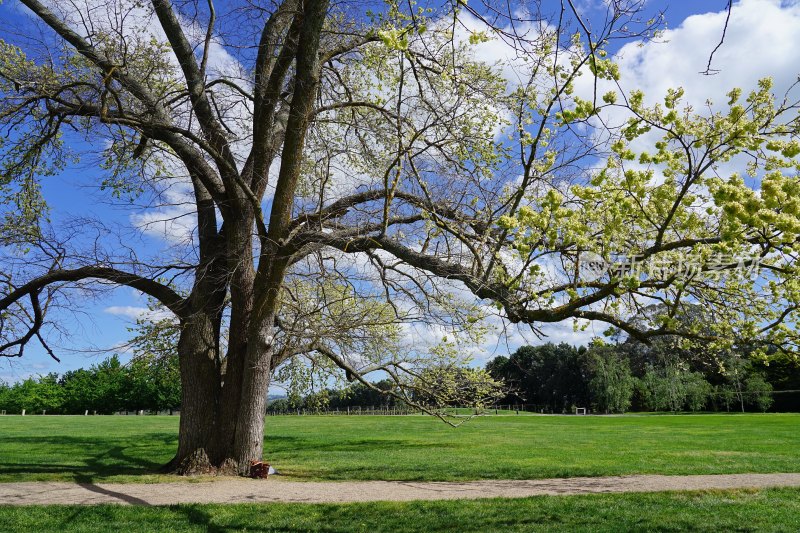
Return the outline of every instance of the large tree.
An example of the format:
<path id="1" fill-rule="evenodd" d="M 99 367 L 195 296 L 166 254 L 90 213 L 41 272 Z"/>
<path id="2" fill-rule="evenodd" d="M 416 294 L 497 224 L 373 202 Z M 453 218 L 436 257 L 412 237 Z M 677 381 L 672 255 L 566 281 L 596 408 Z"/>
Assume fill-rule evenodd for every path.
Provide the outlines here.
<path id="1" fill-rule="evenodd" d="M 588 22 L 569 0 L 547 12 L 537 4 L 447 1 L 423 7 L 389 0 L 369 12 L 361 1 L 283 0 L 233 3 L 221 11 L 212 1 L 20 0 L 38 22 L 37 31 L 4 27 L 0 51 L 0 122 L 5 130 L 0 190 L 3 194 L 0 353 L 15 357 L 33 340 L 48 348 L 46 329 L 92 287 L 127 286 L 148 294 L 177 320 L 182 397 L 179 448 L 171 467 L 178 471 L 246 472 L 250 461 L 261 458 L 267 386 L 277 368 L 332 367 L 369 387 L 366 375 L 375 371 L 396 381 L 400 396 L 412 402 L 433 370 L 455 369 L 461 338 L 480 334 L 483 317 L 493 308 L 507 322 L 537 325 L 568 320 L 605 322 L 639 338 L 669 334 L 721 343 L 733 336 L 791 344 L 800 286 L 794 275 L 794 245 L 800 230 L 796 105 L 788 98 L 775 101 L 767 79 L 748 97 L 733 89 L 728 105 L 697 113 L 682 102 L 679 88 L 651 106 L 639 91 L 626 92 L 605 49 L 620 39 L 648 38 L 658 21 L 639 20 L 640 1 L 607 1 L 608 15 Z M 84 220 L 49 224 L 41 185 L 80 155 L 95 164 L 83 166 L 109 198 L 142 209 L 189 198 L 194 225 L 188 242 L 158 251 L 135 246 L 111 224 Z M 683 327 L 674 317 L 685 302 L 707 306 L 716 323 L 711 331 Z M 428 352 L 403 345 L 411 327 L 428 323 L 444 339 Z M 758 193 L 737 176 L 716 175 L 718 164 L 745 162 L 762 183 Z M 508 53 L 504 64 L 481 61 L 476 50 L 488 40 L 501 44 Z M 645 326 L 624 319 L 654 301 L 666 310 Z M 761 282 L 751 283 L 747 267 L 758 264 Z M 312 357 L 307 365 L 294 364 L 300 355 Z"/>

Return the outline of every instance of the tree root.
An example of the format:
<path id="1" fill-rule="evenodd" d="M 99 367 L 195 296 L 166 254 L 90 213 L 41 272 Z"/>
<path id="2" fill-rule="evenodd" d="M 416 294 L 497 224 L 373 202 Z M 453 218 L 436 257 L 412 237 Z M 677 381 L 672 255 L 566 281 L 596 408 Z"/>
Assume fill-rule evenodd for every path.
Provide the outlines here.
<path id="1" fill-rule="evenodd" d="M 218 475 L 218 468 L 213 465 L 204 449 L 197 449 L 178 462 L 174 459 L 169 464 L 165 466 L 165 471 L 171 474 L 183 476 L 212 475 Z"/>
<path id="2" fill-rule="evenodd" d="M 226 458 L 218 466 L 212 463 L 204 449 L 197 449 L 179 461 L 177 456 L 159 470 L 163 473 L 180 476 L 198 476 L 202 475 L 211 476 L 232 476 L 251 477 L 251 468 L 249 464 L 246 468 L 240 468 L 239 463 L 232 458 Z"/>

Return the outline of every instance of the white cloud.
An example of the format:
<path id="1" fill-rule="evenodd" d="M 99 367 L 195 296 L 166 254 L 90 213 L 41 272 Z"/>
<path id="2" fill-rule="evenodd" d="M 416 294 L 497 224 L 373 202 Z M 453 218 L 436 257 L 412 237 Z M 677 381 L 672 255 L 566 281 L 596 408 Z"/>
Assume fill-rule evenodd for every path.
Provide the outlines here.
<path id="1" fill-rule="evenodd" d="M 157 321 L 172 316 L 170 312 L 159 310 L 152 310 L 146 307 L 132 306 L 111 306 L 105 308 L 103 312 L 113 315 L 126 318 L 131 320 L 146 319 Z"/>
<path id="2" fill-rule="evenodd" d="M 196 217 L 196 209 L 193 194 L 187 187 L 178 187 L 166 191 L 163 195 L 166 204 L 154 209 L 132 214 L 130 218 L 133 226 L 151 236 L 161 238 L 171 244 L 192 244 L 197 224 Z"/>
<path id="3" fill-rule="evenodd" d="M 636 89 L 643 91 L 646 106 L 662 101 L 668 89 L 682 87 L 685 91 L 683 101 L 692 106 L 696 113 L 707 112 L 706 102 L 711 101 L 717 110 L 724 109 L 728 101 L 727 92 L 736 87 L 743 89 L 745 95 L 756 88 L 758 80 L 767 77 L 773 77 L 775 94 L 779 98 L 796 82 L 800 68 L 796 60 L 796 51 L 800 46 L 800 3 L 777 0 L 742 0 L 733 7 L 723 43 L 713 55 L 711 69 L 716 74 L 704 75 L 711 54 L 722 38 L 727 11 L 713 12 L 690 16 L 674 29 L 665 31 L 660 40 L 644 43 L 639 41 L 626 44 L 613 57 L 620 70 L 620 85 L 626 93 Z M 584 98 L 591 98 L 595 79 L 587 72 L 576 81 L 576 92 Z M 615 111 L 604 110 L 605 118 L 616 124 L 627 118 L 628 114 L 617 107 Z M 607 91 L 618 89 L 609 81 L 599 80 L 597 86 L 598 98 Z M 639 144 L 652 143 L 654 133 L 638 139 Z"/>
<path id="4" fill-rule="evenodd" d="M 629 89 L 641 88 L 651 103 L 662 99 L 668 88 L 682 86 L 686 92 L 685 99 L 699 109 L 707 99 L 724 104 L 727 99 L 724 94 L 734 87 L 740 87 L 747 91 L 754 88 L 758 79 L 769 76 L 775 79 L 776 94 L 783 93 L 797 78 L 799 69 L 795 54 L 800 44 L 800 3 L 775 0 L 743 0 L 734 5 L 723 44 L 713 55 L 712 68 L 719 72 L 714 75 L 704 75 L 710 55 L 722 36 L 727 13 L 723 11 L 690 16 L 675 29 L 666 31 L 663 37 L 664 43 L 632 43 L 625 46 L 615 55 L 621 71 L 623 86 Z"/>

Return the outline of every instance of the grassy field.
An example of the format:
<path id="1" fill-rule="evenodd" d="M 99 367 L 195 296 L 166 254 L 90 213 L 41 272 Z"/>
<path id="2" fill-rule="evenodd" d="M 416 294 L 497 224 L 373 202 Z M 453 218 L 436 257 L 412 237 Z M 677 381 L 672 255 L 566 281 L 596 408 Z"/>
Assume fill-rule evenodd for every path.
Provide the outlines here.
<path id="1" fill-rule="evenodd" d="M 202 532 L 255 531 L 261 532 L 320 531 L 332 533 L 358 531 L 372 532 L 585 531 L 800 531 L 800 489 L 775 489 L 758 491 L 733 491 L 538 497 L 525 499 L 329 505 L 292 504 L 192 505 L 161 507 L 91 506 L 0 507 L 0 531 L 125 531 L 131 533 L 149 531 Z"/>
<path id="2" fill-rule="evenodd" d="M 739 415 L 702 415 L 595 417 L 515 416 L 479 417 L 455 430 L 434 419 L 420 416 L 394 417 L 367 416 L 351 417 L 271 417 L 267 420 L 266 457 L 283 473 L 294 479 L 325 480 L 369 479 L 406 480 L 528 479 L 567 476 L 593 476 L 643 473 L 692 474 L 759 472 L 800 472 L 800 414 Z M 79 417 L 0 416 L 0 478 L 2 482 L 36 480 L 113 481 L 159 481 L 165 477 L 152 474 L 173 455 L 177 441 L 177 417 Z"/>

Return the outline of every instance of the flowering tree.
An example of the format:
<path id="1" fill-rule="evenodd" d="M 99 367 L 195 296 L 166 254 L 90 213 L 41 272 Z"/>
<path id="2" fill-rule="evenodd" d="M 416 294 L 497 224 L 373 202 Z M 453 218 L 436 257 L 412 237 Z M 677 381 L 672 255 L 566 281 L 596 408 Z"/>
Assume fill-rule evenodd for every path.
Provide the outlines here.
<path id="1" fill-rule="evenodd" d="M 646 105 L 643 94 L 620 87 L 618 69 L 605 53 L 618 39 L 649 38 L 659 21 L 639 21 L 640 1 L 610 1 L 604 23 L 591 30 L 570 1 L 552 15 L 526 6 L 507 13 L 501 5 L 447 1 L 430 9 L 388 0 L 378 13 L 362 12 L 361 3 L 296 0 L 244 3 L 222 14 L 212 3 L 120 0 L 55 2 L 20 0 L 46 29 L 39 41 L 9 30 L 0 42 L 0 123 L 5 130 L 0 188 L 3 195 L 0 353 L 15 357 L 32 340 L 48 346 L 44 328 L 56 326 L 59 309 L 75 308 L 69 295 L 108 285 L 132 287 L 150 296 L 172 315 L 178 328 L 182 402 L 179 449 L 169 468 L 182 473 L 213 470 L 242 474 L 262 452 L 266 391 L 273 373 L 333 369 L 368 386 L 365 376 L 375 371 L 395 381 L 394 393 L 407 401 L 439 395 L 448 402 L 491 395 L 496 386 L 483 373 L 458 370 L 463 344 L 480 336 L 490 311 L 511 323 L 604 322 L 640 339 L 667 334 L 721 343 L 737 338 L 791 344 L 799 295 L 793 250 L 799 233 L 797 106 L 788 96 L 776 100 L 768 79 L 749 95 L 732 89 L 727 105 L 699 113 L 683 103 L 681 89 L 671 90 L 659 105 Z M 178 189 L 194 220 L 188 240 L 157 251 L 130 246 L 109 223 L 49 224 L 41 184 L 78 156 L 92 158 L 97 185 L 112 198 L 141 208 L 174 200 Z M 427 351 L 407 346 L 409 326 L 421 323 L 437 326 L 444 339 Z M 710 331 L 674 320 L 686 304 L 707 306 L 715 320 Z M 482 61 L 476 53 L 487 40 L 502 43 L 509 52 L 505 62 Z M 738 175 L 717 175 L 718 166 L 732 161 L 761 183 L 757 191 Z M 654 301 L 665 309 L 646 324 L 626 319 Z M 436 399 L 419 406 L 433 411 Z"/>

